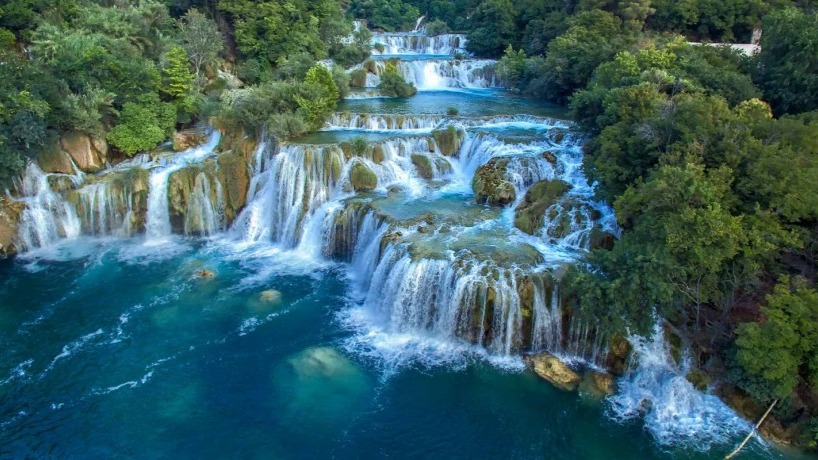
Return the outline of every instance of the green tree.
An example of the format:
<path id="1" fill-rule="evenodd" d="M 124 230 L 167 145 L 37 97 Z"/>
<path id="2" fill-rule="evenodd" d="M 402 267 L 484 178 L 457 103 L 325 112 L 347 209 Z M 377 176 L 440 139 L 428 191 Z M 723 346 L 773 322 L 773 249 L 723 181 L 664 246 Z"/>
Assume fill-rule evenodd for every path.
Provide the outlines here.
<path id="1" fill-rule="evenodd" d="M 382 95 L 392 97 L 410 97 L 416 94 L 417 90 L 412 84 L 408 83 L 400 73 L 396 64 L 389 62 L 380 74 L 380 81 L 378 88 Z"/>
<path id="2" fill-rule="evenodd" d="M 219 56 L 223 49 L 224 45 L 221 34 L 215 22 L 208 18 L 202 13 L 195 9 L 189 9 L 178 23 L 182 45 L 194 66 L 196 86 L 200 91 L 204 86 L 204 80 L 202 76 L 202 72 L 206 66 L 215 64 L 218 60 Z"/>
<path id="3" fill-rule="evenodd" d="M 517 27 L 514 20 L 515 16 L 514 6 L 510 0 L 486 0 L 471 14 L 469 39 L 466 45 L 468 50 L 480 56 L 491 57 L 500 56 L 509 45 L 517 45 Z"/>
<path id="4" fill-rule="evenodd" d="M 761 43 L 761 51 L 758 56 L 758 82 L 764 89 L 764 94 L 777 114 L 805 112 L 818 109 L 818 13 L 809 14 L 794 8 L 774 12 L 765 18 Z"/>
<path id="5" fill-rule="evenodd" d="M 307 72 L 304 82 L 310 90 L 309 97 L 296 96 L 296 101 L 301 109 L 306 113 L 306 119 L 311 126 L 316 128 L 322 125 L 327 115 L 331 114 L 335 110 L 340 95 L 331 72 L 327 68 L 322 65 L 316 65 Z"/>
<path id="6" fill-rule="evenodd" d="M 742 324 L 737 330 L 738 337 L 736 341 L 738 362 L 746 375 L 739 383 L 755 397 L 760 400 L 788 398 L 792 392 L 802 371 L 813 387 L 818 387 L 818 292 L 808 287 L 805 280 L 800 278 L 781 277 L 772 294 L 768 295 L 766 304 L 761 310 L 764 317 L 763 322 Z"/>
<path id="7" fill-rule="evenodd" d="M 110 143 L 123 152 L 130 156 L 138 152 L 151 149 L 166 139 L 172 131 L 176 121 L 176 111 L 171 104 L 162 102 L 155 93 L 144 94 L 134 102 L 129 102 L 124 105 L 118 124 L 108 133 L 107 138 Z"/>

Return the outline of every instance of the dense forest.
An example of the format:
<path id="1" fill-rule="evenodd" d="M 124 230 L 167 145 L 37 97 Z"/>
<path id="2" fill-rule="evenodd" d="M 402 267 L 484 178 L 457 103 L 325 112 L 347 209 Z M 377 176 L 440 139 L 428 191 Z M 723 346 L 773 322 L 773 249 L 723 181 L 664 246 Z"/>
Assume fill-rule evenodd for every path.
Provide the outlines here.
<path id="1" fill-rule="evenodd" d="M 606 334 L 647 333 L 658 318 L 694 351 L 695 383 L 703 388 L 719 379 L 724 397 L 749 415 L 758 415 L 772 400 L 780 400 L 775 413 L 799 444 L 815 447 L 818 440 L 818 116 L 818 7 L 814 1 L 765 0 L 355 0 L 347 1 L 141 0 L 9 0 L 0 9 L 0 183 L 8 188 L 28 160 L 55 148 L 61 132 L 78 131 L 106 139 L 123 157 L 153 148 L 179 129 L 207 119 L 217 125 L 282 137 L 297 136 L 320 126 L 357 77 L 343 70 L 370 57 L 370 32 L 353 28 L 353 19 L 364 19 L 371 30 L 411 30 L 423 15 L 428 33 L 462 32 L 468 34 L 468 50 L 476 56 L 500 58 L 496 71 L 510 90 L 546 102 L 569 106 L 580 130 L 587 136 L 584 172 L 597 183 L 599 198 L 613 205 L 623 233 L 611 250 L 600 249 L 566 275 L 573 310 L 597 322 Z M 760 52 L 750 58 L 725 47 L 695 46 L 687 42 L 749 42 L 755 29 L 762 29 Z M 388 66 L 383 89 L 404 97 L 414 93 Z M 335 66 L 317 64 L 331 58 Z"/>

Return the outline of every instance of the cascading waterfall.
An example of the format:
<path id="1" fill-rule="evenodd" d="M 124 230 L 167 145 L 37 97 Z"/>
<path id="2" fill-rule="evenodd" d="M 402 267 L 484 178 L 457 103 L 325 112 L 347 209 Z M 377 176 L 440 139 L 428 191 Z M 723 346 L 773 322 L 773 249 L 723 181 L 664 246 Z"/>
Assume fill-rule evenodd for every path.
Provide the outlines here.
<path id="1" fill-rule="evenodd" d="M 149 240 L 163 239 L 171 235 L 172 230 L 168 199 L 168 181 L 172 174 L 188 165 L 200 162 L 214 154 L 214 150 L 220 139 L 219 131 L 214 130 L 209 136 L 208 141 L 204 144 L 176 154 L 171 157 L 168 162 L 157 167 L 152 171 L 149 181 L 149 192 L 147 202 L 146 233 Z"/>
<path id="2" fill-rule="evenodd" d="M 21 218 L 19 236 L 24 248 L 30 250 L 51 245 L 61 239 L 70 239 L 79 236 L 81 232 L 81 222 L 73 206 L 59 194 L 52 190 L 50 178 L 65 179 L 75 186 L 82 182 L 81 175 L 46 175 L 35 163 L 30 162 L 27 166 L 19 188 L 26 206 Z"/>
<path id="3" fill-rule="evenodd" d="M 412 115 L 378 114 L 334 113 L 325 124 L 324 130 L 328 131 L 345 130 L 388 131 L 408 132 L 417 131 L 429 131 L 435 128 L 443 122 L 444 116 L 418 116 Z"/>
<path id="4" fill-rule="evenodd" d="M 494 70 L 495 61 L 489 60 L 468 59 L 458 60 L 436 59 L 419 59 L 417 60 L 402 60 L 398 62 L 398 70 L 408 83 L 414 84 L 419 91 L 428 91 L 454 89 L 483 88 L 499 87 L 499 83 L 495 77 Z M 367 73 L 366 82 L 366 87 L 377 87 L 380 82 L 380 75 L 386 67 L 387 62 L 379 59 L 376 63 L 376 73 Z"/>
<path id="5" fill-rule="evenodd" d="M 674 360 L 662 326 L 657 322 L 650 337 L 633 336 L 629 339 L 634 348 L 631 358 L 630 368 L 619 384 L 620 391 L 610 399 L 609 413 L 616 419 L 624 421 L 644 416 L 647 428 L 658 442 L 665 446 L 684 444 L 705 452 L 714 444 L 723 444 L 749 431 L 751 424 L 739 417 L 716 396 L 699 392 L 685 377 L 690 368 L 689 359 L 684 358 L 680 364 Z"/>
<path id="6" fill-rule="evenodd" d="M 469 55 L 465 49 L 467 38 L 462 34 L 444 34 L 433 36 L 420 35 L 415 33 L 394 33 L 390 34 L 373 34 L 372 43 L 374 47 L 372 51 L 373 55 L 452 55 L 456 54 Z"/>
<path id="7" fill-rule="evenodd" d="M 132 198 L 126 190 L 114 191 L 109 182 L 99 182 L 83 186 L 78 192 L 79 201 L 78 206 L 81 213 L 84 233 L 92 235 L 107 235 L 125 237 L 132 235 L 131 218 L 133 213 Z"/>
<path id="8" fill-rule="evenodd" d="M 190 200 L 187 204 L 184 227 L 185 234 L 199 234 L 208 236 L 213 235 L 225 229 L 226 225 L 225 218 L 225 212 L 224 195 L 221 183 L 217 180 L 213 180 L 213 188 L 211 188 L 211 179 L 204 173 L 199 173 L 196 177 Z"/>

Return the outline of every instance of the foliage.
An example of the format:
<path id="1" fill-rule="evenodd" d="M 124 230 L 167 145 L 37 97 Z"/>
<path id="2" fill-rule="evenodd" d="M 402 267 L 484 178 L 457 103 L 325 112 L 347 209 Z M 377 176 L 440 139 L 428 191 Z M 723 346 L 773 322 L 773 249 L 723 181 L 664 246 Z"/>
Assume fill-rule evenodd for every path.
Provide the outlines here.
<path id="1" fill-rule="evenodd" d="M 417 91 L 413 84 L 407 83 L 399 71 L 395 63 L 389 62 L 381 73 L 378 88 L 382 95 L 392 97 L 410 97 L 416 94 Z"/>
<path id="2" fill-rule="evenodd" d="M 786 276 L 781 278 L 761 310 L 765 318 L 762 323 L 743 323 L 737 330 L 737 359 L 746 377 L 739 382 L 755 397 L 761 401 L 788 398 L 796 385 L 800 373 L 814 387 L 818 387 L 818 292 L 807 287 L 806 281 L 800 278 L 792 279 Z"/>
<path id="3" fill-rule="evenodd" d="M 197 87 L 199 89 L 203 88 L 204 84 L 202 73 L 205 67 L 216 63 L 224 47 L 221 34 L 215 22 L 196 9 L 189 9 L 178 22 L 181 42 L 193 65 Z"/>
<path id="4" fill-rule="evenodd" d="M 332 74 L 327 68 L 321 65 L 316 65 L 307 72 L 304 82 L 310 91 L 309 97 L 295 96 L 295 100 L 306 115 L 306 120 L 311 126 L 316 128 L 322 125 L 326 117 L 334 111 L 340 96 L 339 91 Z"/>
<path id="5" fill-rule="evenodd" d="M 764 21 L 764 31 L 761 42 L 761 51 L 758 56 L 758 73 L 757 80 L 764 89 L 764 94 L 777 114 L 805 112 L 818 109 L 818 43 L 818 13 L 809 14 L 793 8 L 770 14 Z"/>
<path id="6" fill-rule="evenodd" d="M 411 30 L 420 14 L 419 10 L 407 2 L 399 0 L 351 0 L 349 8 L 349 13 L 357 18 L 364 18 L 368 20 L 370 26 L 387 31 L 406 30 Z"/>
<path id="7" fill-rule="evenodd" d="M 124 106 L 119 120 L 119 124 L 108 133 L 107 138 L 112 145 L 130 156 L 138 152 L 151 149 L 164 140 L 171 133 L 176 121 L 176 112 L 172 105 L 161 101 L 155 93 L 149 93 L 139 98 L 134 102 L 128 102 Z"/>
<path id="8" fill-rule="evenodd" d="M 514 7 L 511 0 L 486 0 L 472 13 L 469 20 L 470 32 L 467 44 L 467 50 L 481 56 L 494 57 L 498 56 L 505 50 L 509 43 L 515 43 L 517 36 L 517 29 L 514 19 Z"/>
<path id="9" fill-rule="evenodd" d="M 428 35 L 437 35 L 446 34 L 451 31 L 449 25 L 445 22 L 441 20 L 437 19 L 432 21 L 427 22 L 423 27 L 425 31 Z"/>

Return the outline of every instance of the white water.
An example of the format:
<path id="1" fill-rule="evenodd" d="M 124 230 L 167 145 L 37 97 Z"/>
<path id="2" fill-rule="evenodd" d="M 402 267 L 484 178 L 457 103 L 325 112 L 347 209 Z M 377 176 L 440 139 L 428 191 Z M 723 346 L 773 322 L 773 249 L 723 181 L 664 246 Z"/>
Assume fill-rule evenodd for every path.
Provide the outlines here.
<path id="1" fill-rule="evenodd" d="M 494 73 L 495 61 L 474 59 L 455 60 L 434 58 L 432 59 L 400 60 L 397 65 L 399 72 L 407 82 L 412 84 L 420 91 L 428 91 L 458 89 L 477 89 L 498 87 L 499 83 L 496 79 Z M 367 87 L 377 87 L 380 83 L 380 75 L 386 67 L 387 62 L 382 60 L 375 61 L 376 73 L 367 73 L 366 82 Z"/>
<path id="2" fill-rule="evenodd" d="M 149 241 L 161 240 L 171 235 L 171 227 L 168 200 L 168 181 L 171 174 L 190 164 L 197 163 L 214 154 L 214 150 L 220 139 L 219 131 L 213 130 L 206 143 L 171 156 L 167 162 L 156 167 L 152 170 L 149 182 L 149 191 L 147 203 L 146 234 Z"/>
<path id="3" fill-rule="evenodd" d="M 418 35 L 417 33 L 396 33 L 391 34 L 373 34 L 372 42 L 373 46 L 372 55 L 453 55 L 457 54 L 468 55 L 465 49 L 467 39 L 465 35 L 459 34 L 443 34 L 435 36 Z M 379 50 L 382 46 L 383 51 Z"/>
<path id="4" fill-rule="evenodd" d="M 65 200 L 63 196 L 53 191 L 48 178 L 52 177 L 65 179 L 77 186 L 82 180 L 81 174 L 73 175 L 47 175 L 33 162 L 28 164 L 19 188 L 26 206 L 22 214 L 19 232 L 19 238 L 24 249 L 29 250 L 45 247 L 53 244 L 62 239 L 72 239 L 78 237 L 81 231 L 81 223 L 73 206 Z"/>
<path id="5" fill-rule="evenodd" d="M 680 365 L 674 361 L 662 327 L 657 323 L 651 337 L 634 336 L 629 339 L 634 347 L 630 369 L 625 377 L 619 381 L 619 392 L 610 399 L 609 413 L 616 419 L 624 421 L 643 416 L 648 429 L 657 441 L 664 446 L 683 445 L 707 452 L 713 444 L 723 444 L 748 432 L 751 428 L 750 423 L 740 418 L 717 397 L 697 391 L 685 377 L 690 368 L 687 359 Z"/>

